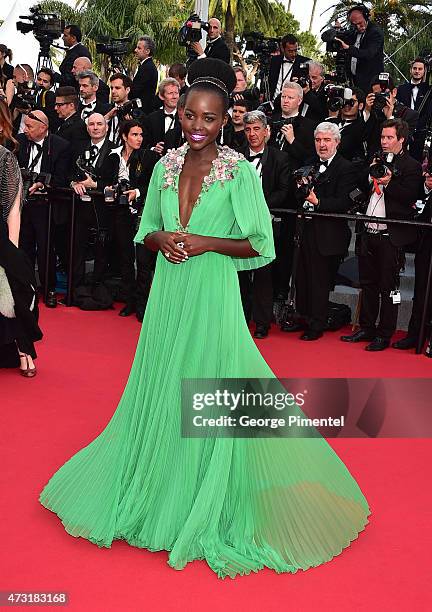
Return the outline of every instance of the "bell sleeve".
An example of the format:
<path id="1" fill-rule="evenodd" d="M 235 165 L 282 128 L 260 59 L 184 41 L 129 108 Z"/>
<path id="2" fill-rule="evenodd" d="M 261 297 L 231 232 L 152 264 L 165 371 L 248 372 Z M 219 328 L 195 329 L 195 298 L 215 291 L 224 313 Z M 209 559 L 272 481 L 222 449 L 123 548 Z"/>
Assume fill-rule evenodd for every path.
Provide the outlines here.
<path id="1" fill-rule="evenodd" d="M 248 239 L 252 247 L 259 255 L 247 258 L 231 257 L 237 271 L 250 270 L 268 265 L 275 259 L 275 254 L 271 216 L 263 192 L 260 180 L 256 171 L 248 161 L 240 161 L 238 173 L 232 184 L 232 203 L 235 219 L 232 238 Z"/>
<path id="2" fill-rule="evenodd" d="M 153 232 L 161 230 L 163 226 L 163 222 L 161 210 L 161 187 L 164 168 L 162 164 L 159 161 L 155 166 L 150 181 L 139 227 L 134 239 L 134 243 L 144 243 L 144 240 L 147 235 Z"/>

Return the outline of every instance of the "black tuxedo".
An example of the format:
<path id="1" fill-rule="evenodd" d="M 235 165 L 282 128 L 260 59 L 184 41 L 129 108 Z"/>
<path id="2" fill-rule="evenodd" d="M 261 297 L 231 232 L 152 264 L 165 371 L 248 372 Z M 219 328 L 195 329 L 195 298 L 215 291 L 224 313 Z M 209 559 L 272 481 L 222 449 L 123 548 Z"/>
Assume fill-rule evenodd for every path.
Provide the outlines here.
<path id="1" fill-rule="evenodd" d="M 292 121 L 295 137 L 293 143 L 289 144 L 285 138 L 278 143 L 278 139 L 279 129 L 272 129 L 269 144 L 287 153 L 289 157 L 291 168 L 296 169 L 306 164 L 315 154 L 314 137 L 314 130 L 317 124 L 309 118 L 298 115 Z M 277 112 L 272 117 L 273 121 L 280 121 L 282 117 L 281 113 Z"/>
<path id="2" fill-rule="evenodd" d="M 0 76 L 2 76 L 1 80 L 0 78 L 0 83 L 6 83 L 6 81 L 13 78 L 13 73 L 14 69 L 13 66 L 5 62 L 2 68 L 0 68 Z"/>
<path id="3" fill-rule="evenodd" d="M 174 127 L 166 132 L 164 137 L 165 149 L 167 151 L 170 149 L 175 149 L 179 147 L 184 144 L 185 140 L 180 123 L 176 123 Z M 160 158 L 158 155 L 158 159 Z"/>
<path id="4" fill-rule="evenodd" d="M 258 327 L 270 328 L 273 312 L 273 264 L 269 264 L 254 271 L 253 275 L 246 271 L 238 273 L 245 315 L 248 322 L 251 317 Z M 264 150 L 257 169 L 261 176 L 262 187 L 267 204 L 271 208 L 287 208 L 289 204 L 288 200 L 290 189 L 290 169 L 288 156 L 277 149 L 266 146 Z M 287 240 L 287 236 L 278 231 L 280 227 L 280 222 L 274 222 L 275 241 L 277 257 L 276 264 L 280 264 L 280 239 Z M 245 152 L 246 158 L 250 160 L 250 151 L 249 146 Z"/>
<path id="5" fill-rule="evenodd" d="M 362 116 L 359 114 L 357 118 L 350 122 L 344 122 L 339 118 L 329 118 L 328 121 L 339 126 L 341 134 L 341 140 L 338 149 L 338 153 L 343 157 L 349 161 L 366 161 L 366 151 L 365 147 L 368 134 L 368 127 Z"/>
<path id="6" fill-rule="evenodd" d="M 220 37 L 213 41 L 207 40 L 207 44 L 204 51 L 205 55 L 212 58 L 219 59 L 229 64 L 230 64 L 230 52 L 228 47 L 224 40 Z"/>
<path id="7" fill-rule="evenodd" d="M 284 59 L 285 59 L 283 55 L 271 56 L 269 71 L 269 78 L 270 98 L 273 99 L 276 89 L 278 83 L 280 70 Z M 291 72 L 289 72 L 290 64 L 286 64 L 285 74 L 288 74 L 286 81 L 292 81 L 294 77 L 299 77 L 300 73 L 299 68 L 301 64 L 310 61 L 310 58 L 301 55 L 297 55 L 293 63 Z"/>
<path id="8" fill-rule="evenodd" d="M 324 121 L 328 117 L 327 100 L 324 91 L 324 84 L 317 90 L 309 90 L 304 96 L 302 105 L 300 108 L 300 114 L 308 118 L 317 123 Z"/>
<path id="9" fill-rule="evenodd" d="M 73 287 L 84 284 L 86 252 L 91 228 L 96 227 L 99 231 L 107 228 L 109 222 L 106 206 L 102 196 L 94 194 L 91 202 L 83 201 L 76 195 L 75 222 L 74 262 L 73 279 Z M 102 174 L 102 167 L 114 144 L 105 138 L 95 162 L 91 164 L 93 169 L 93 178 L 97 184 L 97 191 L 103 191 Z M 105 248 L 104 241 L 100 239 L 100 233 L 98 233 L 94 249 L 94 265 L 93 282 L 101 282 L 105 269 Z M 85 178 L 77 167 L 76 174 L 73 180 L 77 182 Z M 91 146 L 83 152 L 85 157 L 86 150 L 91 152 Z"/>
<path id="10" fill-rule="evenodd" d="M 91 55 L 87 47 L 81 43 L 77 43 L 74 47 L 66 50 L 65 56 L 59 67 L 60 74 L 57 79 L 60 85 L 64 86 L 65 85 L 75 86 L 76 80 L 71 71 L 75 60 L 80 57 L 86 57 L 92 60 Z"/>
<path id="11" fill-rule="evenodd" d="M 332 289 L 339 264 L 348 248 L 351 234 L 347 221 L 316 217 L 305 221 L 300 251 L 299 264 L 296 285 L 296 303 L 297 311 L 307 320 L 310 331 L 323 331 L 326 325 L 328 310 L 329 293 Z M 333 212 L 347 212 L 351 205 L 349 194 L 356 186 L 357 177 L 354 165 L 337 153 L 326 170 L 320 174 L 314 191 L 319 200 L 319 205 L 315 210 L 320 213 Z"/>
<path id="12" fill-rule="evenodd" d="M 110 109 L 110 105 L 108 103 L 102 102 L 96 98 L 96 103 L 93 108 L 92 113 L 99 113 L 103 115 L 107 114 Z M 87 105 L 80 101 L 78 107 L 78 115 L 85 121 L 86 118 L 85 115 L 89 116 L 87 112 L 83 114 L 83 110 L 86 110 Z"/>
<path id="13" fill-rule="evenodd" d="M 49 290 L 53 290 L 55 286 L 55 264 L 54 247 L 52 239 L 49 255 L 49 261 L 48 278 L 45 277 L 45 264 L 47 256 L 47 238 L 48 234 L 47 215 L 47 201 L 43 196 L 32 196 L 24 205 L 21 218 L 20 239 L 20 247 L 26 252 L 33 264 L 33 266 L 37 258 L 40 281 L 44 287 L 47 283 Z M 40 172 L 51 174 L 51 187 L 66 187 L 70 164 L 69 143 L 59 136 L 48 134 L 43 143 Z M 29 168 L 29 163 L 32 144 L 24 134 L 19 134 L 17 138 L 19 145 L 17 156 L 20 168 Z M 55 219 L 60 202 L 54 201 L 53 214 Z"/>
<path id="14" fill-rule="evenodd" d="M 418 114 L 418 118 L 416 127 L 411 144 L 409 149 L 410 155 L 419 161 L 422 161 L 424 144 L 426 134 L 427 126 L 432 117 L 432 88 L 426 83 L 420 83 L 418 86 L 418 92 L 415 100 L 414 109 Z M 409 108 L 411 108 L 412 94 L 412 89 L 414 86 L 410 83 L 404 83 L 398 87 L 397 100 Z"/>
<path id="15" fill-rule="evenodd" d="M 62 121 L 57 131 L 57 135 L 62 137 L 70 143 L 71 162 L 74 168 L 76 159 L 87 147 L 90 141 L 90 139 L 84 122 L 81 118 L 79 113 L 75 112 L 73 115 Z"/>
<path id="16" fill-rule="evenodd" d="M 398 309 L 398 305 L 393 303 L 390 292 L 399 288 L 399 275 L 401 247 L 413 243 L 417 237 L 416 227 L 388 224 L 387 229 L 375 234 L 362 223 L 358 229 L 364 230 L 357 238 L 356 248 L 359 261 L 359 274 L 362 297 L 359 321 L 361 328 L 369 334 L 389 339 L 396 329 Z M 413 205 L 417 197 L 422 180 L 422 166 L 405 152 L 396 157 L 395 163 L 398 169 L 398 175 L 393 175 L 384 192 L 385 212 L 387 217 L 397 219 L 412 219 L 414 214 Z"/>
<path id="17" fill-rule="evenodd" d="M 158 80 L 158 73 L 152 58 L 150 57 L 141 63 L 135 76 L 134 76 L 131 90 L 129 94 L 129 99 L 133 99 L 137 98 L 141 99 L 143 112 L 147 114 L 151 113 L 153 109 L 153 102 Z"/>
<path id="18" fill-rule="evenodd" d="M 350 46 L 345 52 L 347 74 L 350 75 L 350 79 L 353 84 L 361 89 L 367 94 L 370 90 L 370 84 L 372 79 L 384 70 L 384 34 L 380 27 L 369 21 L 366 30 L 361 40 L 359 48 L 354 46 L 357 36 L 357 30 L 353 35 L 349 42 Z M 351 69 L 351 61 L 352 57 L 357 58 L 356 74 L 353 75 Z"/>
<path id="19" fill-rule="evenodd" d="M 137 301 L 141 305 L 144 300 L 141 295 L 149 291 L 150 279 L 148 279 L 148 290 L 143 285 L 145 281 L 142 267 L 137 258 L 137 284 L 135 280 L 135 251 L 133 239 L 136 233 L 136 226 L 139 216 L 131 214 L 130 207 L 117 205 L 111 211 L 110 235 L 117 250 L 117 256 L 119 260 L 124 298 L 128 304 L 133 304 Z M 155 154 L 151 151 L 142 149 L 132 152 L 129 161 L 129 180 L 131 189 L 139 189 L 141 193 L 133 205 L 138 211 L 142 210 L 155 161 Z M 118 180 L 120 158 L 118 152 L 113 152 L 106 157 L 102 170 L 102 183 L 106 186 L 115 184 Z M 144 249 L 144 245 L 139 245 Z"/>
<path id="20" fill-rule="evenodd" d="M 166 131 L 165 130 L 165 111 L 162 109 L 158 109 L 149 114 L 144 120 L 143 122 L 146 132 L 146 142 L 147 146 L 151 147 L 155 146 L 159 142 L 165 142 Z M 176 111 L 173 122 L 171 120 L 171 129 L 177 129 L 181 126 L 178 118 L 178 114 Z"/>

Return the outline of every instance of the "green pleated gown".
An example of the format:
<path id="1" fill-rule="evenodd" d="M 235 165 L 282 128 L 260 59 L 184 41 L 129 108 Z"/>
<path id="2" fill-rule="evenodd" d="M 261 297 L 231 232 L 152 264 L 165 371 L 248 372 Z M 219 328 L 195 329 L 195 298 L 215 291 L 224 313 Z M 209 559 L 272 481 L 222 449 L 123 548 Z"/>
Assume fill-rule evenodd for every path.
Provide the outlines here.
<path id="1" fill-rule="evenodd" d="M 181 378 L 275 378 L 251 337 L 245 321 L 240 296 L 237 271 L 263 266 L 275 259 L 271 221 L 257 173 L 249 163 L 226 147 L 220 149 L 186 229 L 179 223 L 178 178 L 188 145 L 168 154 L 155 166 L 136 242 L 142 241 L 150 231 L 183 229 L 201 235 L 249 239 L 259 257 L 240 259 L 209 252 L 178 265 L 171 264 L 158 253 L 155 275 L 132 368 L 122 398 L 108 425 L 95 440 L 77 453 L 54 474 L 39 496 L 42 504 L 60 517 L 68 534 L 87 539 L 101 547 L 110 547 L 114 539 L 122 539 L 137 547 L 169 551 L 168 565 L 181 570 L 189 561 L 204 559 L 219 577 L 234 576 L 269 567 L 278 572 L 291 572 L 319 565 L 341 552 L 365 527 L 369 513 L 368 503 L 347 468 L 323 438 L 256 439 L 232 438 L 182 438 L 181 433 Z"/>

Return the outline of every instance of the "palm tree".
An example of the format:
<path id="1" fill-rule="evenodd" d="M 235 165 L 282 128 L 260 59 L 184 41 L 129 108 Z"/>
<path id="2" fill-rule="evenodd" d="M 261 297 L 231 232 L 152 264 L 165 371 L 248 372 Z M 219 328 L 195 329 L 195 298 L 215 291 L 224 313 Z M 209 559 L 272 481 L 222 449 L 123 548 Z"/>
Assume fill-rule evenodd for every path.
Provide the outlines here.
<path id="1" fill-rule="evenodd" d="M 313 22 L 315 14 L 317 2 L 317 0 L 313 0 L 313 2 L 310 19 L 309 27 L 308 32 L 312 33 Z M 288 9 L 289 11 L 289 8 Z"/>

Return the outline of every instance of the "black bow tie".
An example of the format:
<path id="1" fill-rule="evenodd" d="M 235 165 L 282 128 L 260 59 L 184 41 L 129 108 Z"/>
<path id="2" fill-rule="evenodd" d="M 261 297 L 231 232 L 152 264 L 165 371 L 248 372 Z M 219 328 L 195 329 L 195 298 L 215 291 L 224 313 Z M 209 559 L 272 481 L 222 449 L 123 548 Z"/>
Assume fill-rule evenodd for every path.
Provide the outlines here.
<path id="1" fill-rule="evenodd" d="M 282 63 L 287 63 L 291 64 L 295 63 L 291 60 L 285 59 L 281 60 L 284 62 Z"/>
<path id="2" fill-rule="evenodd" d="M 33 148 L 34 147 L 38 152 L 42 150 L 43 146 L 42 144 L 39 144 L 35 142 L 31 142 Z"/>
<path id="3" fill-rule="evenodd" d="M 320 159 L 320 166 L 323 166 L 328 167 L 329 163 L 329 160 L 321 161 Z"/>
<path id="4" fill-rule="evenodd" d="M 91 107 L 95 106 L 96 102 L 92 102 L 88 104 L 82 104 L 82 106 L 84 109 L 89 108 L 93 108 Z"/>
<path id="5" fill-rule="evenodd" d="M 168 113 L 164 112 L 165 119 L 166 118 L 174 119 L 176 114 L 177 113 Z"/>
<path id="6" fill-rule="evenodd" d="M 251 161 L 255 159 L 261 159 L 263 155 L 263 152 L 255 154 L 251 155 L 250 154 L 249 160 Z"/>

